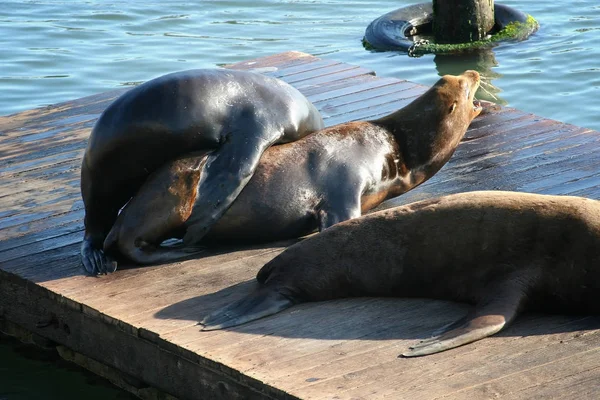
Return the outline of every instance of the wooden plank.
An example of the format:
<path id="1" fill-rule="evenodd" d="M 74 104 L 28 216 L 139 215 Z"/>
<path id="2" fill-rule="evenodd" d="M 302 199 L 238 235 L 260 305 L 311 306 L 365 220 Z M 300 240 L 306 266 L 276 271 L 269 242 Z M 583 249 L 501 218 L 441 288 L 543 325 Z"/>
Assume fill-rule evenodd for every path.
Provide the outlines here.
<path id="1" fill-rule="evenodd" d="M 457 390 L 480 384 L 506 376 L 515 375 L 536 365 L 544 365 L 550 357 L 558 359 L 572 354 L 573 350 L 561 345 L 560 341 L 572 340 L 573 334 L 570 330 L 584 329 L 589 325 L 589 321 L 581 319 L 567 324 L 559 324 L 549 331 L 547 319 L 541 330 L 531 323 L 540 321 L 523 321 L 522 327 L 517 324 L 499 335 L 456 350 L 421 358 L 405 359 L 395 357 L 408 343 L 404 341 L 403 346 L 389 346 L 364 354 L 358 354 L 335 364 L 335 368 L 317 367 L 315 371 L 305 371 L 299 378 L 293 375 L 282 378 L 293 382 L 294 387 L 301 388 L 302 396 L 318 398 L 320 393 L 330 393 L 334 386 L 339 399 L 360 398 L 383 398 L 387 396 L 400 399 L 428 399 L 454 395 Z M 597 336 L 574 342 L 576 347 L 586 347 L 598 340 Z M 321 379 L 309 385 L 301 379 L 318 373 Z M 529 336 L 506 337 L 519 328 L 529 332 Z M 274 384 L 282 384 L 279 380 Z"/>
<path id="2" fill-rule="evenodd" d="M 52 154 L 79 150 L 85 147 L 90 130 L 89 128 L 82 128 L 74 131 L 70 131 L 69 134 L 55 138 L 56 140 L 49 143 L 41 141 L 27 144 L 28 145 L 12 145 L 8 150 L 0 152 L 0 161 L 10 164 L 20 162 L 32 158 L 34 153 L 41 157 L 46 157 Z"/>
<path id="3" fill-rule="evenodd" d="M 306 82 L 320 78 L 321 80 L 329 82 L 335 80 L 335 76 L 355 70 L 362 70 L 369 71 L 372 75 L 372 71 L 364 69 L 358 66 L 346 64 L 336 64 L 314 70 L 312 70 L 301 72 L 281 78 L 290 84 L 299 83 L 306 86 Z"/>
<path id="4" fill-rule="evenodd" d="M 95 113 L 92 114 L 86 113 L 82 115 L 71 114 L 60 119 L 53 119 L 46 122 L 31 126 L 26 125 L 15 130 L 20 133 L 3 139 L 1 148 L 3 152 L 11 145 L 24 146 L 45 140 L 60 138 L 71 135 L 73 130 L 92 127 L 99 114 Z"/>
<path id="5" fill-rule="evenodd" d="M 57 223 L 56 221 L 52 221 L 52 228 L 40 231 L 30 230 L 28 228 L 28 234 L 14 235 L 16 234 L 11 235 L 3 230 L 2 235 L 3 238 L 0 242 L 0 258 L 5 257 L 4 252 L 8 250 L 13 250 L 19 247 L 32 244 L 37 242 L 41 242 L 46 240 L 60 237 L 67 234 L 78 232 L 83 238 L 83 222 L 82 218 L 76 218 L 74 221 L 69 219 L 61 223 Z"/>
<path id="6" fill-rule="evenodd" d="M 71 163 L 75 160 L 80 160 L 83 155 L 84 149 L 79 149 L 70 152 L 60 153 L 45 157 L 37 157 L 25 160 L 21 162 L 17 162 L 5 165 L 0 172 L 0 177 L 4 179 L 15 178 L 16 175 L 38 170 L 38 169 L 42 170 L 48 167 L 67 163 Z"/>
<path id="7" fill-rule="evenodd" d="M 80 209 L 80 212 L 62 213 L 53 214 L 50 220 L 44 218 L 10 226 L 2 228 L 0 237 L 3 242 L 41 232 L 50 230 L 54 227 L 59 227 L 83 219 L 83 213 Z"/>
<path id="8" fill-rule="evenodd" d="M 598 349 L 593 349 L 588 353 L 577 355 L 576 359 L 561 361 L 574 368 L 563 369 L 563 363 L 554 362 L 545 367 L 523 372 L 523 374 L 509 379 L 496 382 L 489 386 L 473 389 L 473 393 L 467 392 L 460 393 L 465 399 L 468 395 L 471 399 L 481 398 L 481 393 L 488 393 L 498 397 L 507 391 L 505 385 L 514 389 L 502 397 L 508 399 L 564 399 L 568 398 L 577 399 L 589 399 L 598 398 L 600 390 L 600 373 L 597 362 L 598 354 Z"/>
<path id="9" fill-rule="evenodd" d="M 281 68 L 312 62 L 318 60 L 318 58 L 308 54 L 295 51 L 290 51 L 288 52 L 280 53 L 273 55 L 265 56 L 232 64 L 224 65 L 227 68 L 242 70 L 248 70 L 273 66 Z"/>
<path id="10" fill-rule="evenodd" d="M 409 90 L 402 92 L 407 97 L 393 100 L 375 107 L 370 107 L 350 113 L 344 113 L 344 114 L 327 118 L 324 119 L 327 126 L 353 121 L 364 120 L 372 120 L 389 114 L 407 105 L 419 95 L 419 89 L 415 89 L 413 90 Z M 408 98 L 409 94 L 413 95 Z"/>
<path id="11" fill-rule="evenodd" d="M 48 123 L 57 123 L 61 120 L 68 122 L 80 118 L 84 118 L 88 115 L 100 114 L 104 109 L 106 104 L 125 92 L 129 88 L 124 88 L 115 90 L 60 103 L 53 105 L 22 112 L 8 116 L 0 117 L 0 143 L 9 138 L 23 135 L 23 128 L 30 129 L 34 129 L 38 126 L 42 126 Z"/>
<path id="12" fill-rule="evenodd" d="M 424 306 L 435 315 L 442 315 L 447 309 L 447 303 L 427 304 L 421 300 L 387 299 L 352 299 L 304 305 L 293 309 L 247 328 L 258 334 L 251 335 L 251 341 L 242 343 L 231 341 L 217 345 L 213 342 L 208 343 L 201 338 L 188 344 L 189 349 L 207 350 L 227 362 L 234 362 L 239 370 L 245 372 L 268 373 L 271 379 L 297 374 L 304 376 L 300 371 L 312 370 L 319 365 L 312 357 L 325 352 L 331 355 L 329 349 L 343 347 L 342 355 L 338 354 L 338 361 L 351 355 L 355 351 L 361 353 L 375 350 L 391 343 L 391 339 L 416 335 L 415 326 L 410 324 L 403 324 L 399 320 L 411 315 Z M 457 317 L 461 315 L 460 307 L 455 309 Z M 339 373 L 337 367 L 330 371 L 334 374 Z M 436 321 L 448 321 L 447 316 Z M 271 364 L 274 368 L 263 368 Z M 236 332 L 243 332 L 240 327 Z M 287 371 L 283 365 L 288 365 Z M 354 347 L 353 342 L 359 346 Z M 274 335 L 278 340 L 273 340 Z"/>
<path id="13" fill-rule="evenodd" d="M 416 200 L 414 196 L 423 193 L 430 195 L 439 195 L 464 191 L 491 189 L 519 190 L 519 185 L 522 185 L 534 176 L 533 171 L 525 169 L 525 165 L 533 165 L 531 158 L 549 157 L 548 150 L 557 149 L 557 144 L 552 142 L 546 144 L 541 136 L 540 141 L 535 145 L 528 148 L 518 148 L 511 151 L 492 152 L 487 156 L 473 156 L 464 145 L 460 146 L 451 160 L 436 176 L 416 190 L 410 192 L 395 200 L 390 204 L 399 204 Z M 566 137 L 565 142 L 575 144 L 579 142 L 584 143 L 600 139 L 598 134 L 590 135 L 588 130 L 571 126 L 572 130 L 566 130 L 561 126 L 562 133 Z M 550 132 L 545 130 L 546 125 L 535 122 L 527 128 L 528 134 Z M 522 129 L 515 128 L 505 132 L 508 136 L 512 132 L 518 136 Z M 537 172 L 547 171 L 553 173 L 549 165 Z M 513 170 L 514 166 L 523 170 L 522 174 Z M 504 172 L 505 166 L 509 166 L 509 171 Z M 512 143 L 520 143 L 518 138 Z M 560 169 L 560 164 L 555 164 L 556 168 Z M 568 137 L 569 132 L 574 136 Z M 557 184 L 561 185 L 560 179 Z"/>
<path id="14" fill-rule="evenodd" d="M 384 85 L 380 84 L 374 84 L 378 81 L 370 81 L 365 84 L 360 85 L 360 90 L 358 89 L 359 85 L 352 86 L 354 90 L 340 95 L 324 97 L 317 101 L 312 102 L 321 110 L 326 109 L 330 106 L 337 106 L 346 105 L 359 102 L 362 100 L 371 100 L 376 97 L 380 96 L 398 94 L 403 91 L 420 86 L 407 81 L 396 81 Z"/>
<path id="15" fill-rule="evenodd" d="M 414 98 L 420 95 L 424 92 L 422 87 L 417 86 L 411 87 L 404 87 L 403 90 L 397 90 L 390 93 L 384 93 L 370 97 L 365 97 L 362 101 L 357 97 L 352 97 L 349 99 L 340 98 L 350 102 L 337 105 L 333 102 L 326 102 L 319 110 L 327 124 L 335 118 L 340 119 L 355 118 L 360 116 L 364 119 L 370 119 L 371 116 L 377 114 L 381 106 L 394 111 L 403 107 L 409 103 Z M 361 95 L 371 96 L 370 92 L 361 92 Z M 388 107 L 390 103 L 397 104 L 394 106 Z"/>
<path id="16" fill-rule="evenodd" d="M 40 334 L 92 358 L 148 382 L 155 382 L 155 386 L 168 393 L 178 393 L 181 398 L 193 399 L 200 393 L 215 399 L 239 399 L 294 398 L 273 388 L 269 388 L 258 382 L 245 378 L 243 383 L 218 371 L 224 366 L 203 366 L 163 350 L 154 344 L 115 329 L 110 325 L 88 316 L 75 313 L 41 296 L 41 293 L 23 295 L 19 287 L 0 278 L 0 295 L 15 306 L 5 310 L 4 316 L 33 332 Z M 32 322 L 46 315 L 54 315 L 59 329 L 46 329 L 38 327 Z M 161 364 L 161 368 L 149 367 Z M 96 332 L 92 336 L 87 332 Z"/>
<path id="17" fill-rule="evenodd" d="M 17 227 L 15 226 L 46 220 L 50 225 L 52 222 L 51 218 L 61 216 L 65 213 L 73 213 L 82 217 L 83 215 L 83 201 L 80 199 L 76 200 L 70 199 L 61 201 L 53 203 L 55 204 L 40 207 L 30 210 L 25 210 L 19 213 L 14 213 L 11 211 L 0 212 L 0 229 L 4 229 L 10 227 Z"/>
<path id="18" fill-rule="evenodd" d="M 597 393 L 598 318 L 526 315 L 501 334 L 445 353 L 417 359 L 397 359 L 399 352 L 440 326 L 460 317 L 469 308 L 465 305 L 424 299 L 350 299 L 301 305 L 253 323 L 223 331 L 199 332 L 198 318 L 242 296 L 253 288 L 255 271 L 292 242 L 240 248 L 211 249 L 197 259 L 159 266 L 135 267 L 123 262 L 118 273 L 97 278 L 83 276 L 79 256 L 83 213 L 78 182 L 82 152 L 95 118 L 124 89 L 0 118 L 0 158 L 3 164 L 0 186 L 0 299 L 0 315 L 19 322 L 28 328 L 183 398 L 205 391 L 210 398 L 325 398 L 351 399 L 396 398 L 400 399 L 467 398 L 594 397 Z M 460 191 L 495 188 L 517 188 L 540 192 L 569 192 L 600 196 L 600 178 L 596 148 L 600 133 L 552 121 L 506 107 L 496 107 L 474 121 L 451 161 L 433 179 L 386 205 Z M 351 120 L 375 118 L 403 107 L 427 87 L 390 78 L 375 78 L 369 69 L 291 52 L 231 66 L 281 77 L 300 89 L 322 111 L 327 125 Z M 160 370 L 148 371 L 147 365 L 163 364 L 167 377 L 160 377 Z M 53 328 L 40 328 L 38 322 L 50 321 Z"/>
<path id="19" fill-rule="evenodd" d="M 98 304 L 99 309 L 122 318 L 142 312 L 150 308 L 159 308 L 172 304 L 180 292 L 184 298 L 189 293 L 199 295 L 204 293 L 205 286 L 211 287 L 218 283 L 229 286 L 235 283 L 237 279 L 250 279 L 254 277 L 258 268 L 278 254 L 283 248 L 259 248 L 242 251 L 234 251 L 211 257 L 210 251 L 207 257 L 203 257 L 201 267 L 198 264 L 197 259 L 178 263 L 174 266 L 166 265 L 159 269 L 154 269 L 150 272 L 132 275 L 135 280 L 135 285 L 122 279 L 107 286 L 99 279 L 96 285 L 91 282 L 84 288 L 80 287 L 73 291 L 61 290 L 62 293 L 79 302 L 95 306 L 98 299 L 112 298 L 117 301 L 111 305 Z M 193 280 L 194 284 L 182 286 L 181 281 Z"/>
<path id="20" fill-rule="evenodd" d="M 265 72 L 265 76 L 266 75 L 274 77 L 281 79 L 285 77 L 291 78 L 292 75 L 296 75 L 306 73 L 310 71 L 312 72 L 315 70 L 322 69 L 327 67 L 338 66 L 342 65 L 342 63 L 338 61 L 322 59 L 318 59 L 309 63 L 295 64 L 291 66 L 282 68 L 280 66 L 277 70 L 270 72 Z"/>
<path id="21" fill-rule="evenodd" d="M 63 175 L 47 177 L 19 182 L 19 189 L 12 192 L 5 190 L 0 191 L 0 208 L 5 209 L 9 207 L 17 211 L 38 206 L 42 206 L 64 200 L 80 198 L 80 183 L 79 174 L 74 174 L 69 172 Z"/>
<path id="22" fill-rule="evenodd" d="M 364 75 L 357 77 L 344 79 L 333 82 L 323 83 L 318 86 L 299 89 L 312 102 L 316 104 L 324 100 L 331 99 L 345 95 L 358 93 L 368 88 L 379 87 L 397 83 L 398 80 L 391 78 L 377 78 L 371 75 Z"/>
<path id="23" fill-rule="evenodd" d="M 597 343 L 598 337 L 596 332 L 581 336 L 578 336 L 567 330 L 574 329 L 585 330 L 586 326 L 583 320 L 578 324 L 572 324 L 561 327 L 561 332 L 546 334 L 538 338 L 526 337 L 510 341 L 511 354 L 506 355 L 507 346 L 502 346 L 493 355 L 480 359 L 481 362 L 492 363 L 493 368 L 477 367 L 462 371 L 458 374 L 452 375 L 439 381 L 444 388 L 451 387 L 484 387 L 500 380 L 506 381 L 513 380 L 517 377 L 526 378 L 533 371 L 538 370 L 538 379 L 543 381 L 546 377 L 542 371 L 547 370 L 550 365 L 561 366 L 566 374 L 573 373 L 572 362 L 579 359 L 585 359 L 586 353 L 598 350 Z M 465 389 L 460 389 L 453 395 L 457 396 L 463 393 Z M 442 388 L 439 392 L 442 396 L 452 391 L 444 392 Z M 469 380 L 469 386 L 460 384 Z M 481 354 L 484 352 L 478 352 L 475 356 Z M 505 388 L 510 390 L 510 384 Z"/>
<path id="24" fill-rule="evenodd" d="M 73 243 L 73 236 L 67 236 L 63 246 L 56 246 L 52 248 L 32 254 L 3 261 L 1 270 L 31 281 L 35 283 L 39 283 L 75 276 L 82 275 L 80 256 L 80 240 Z"/>
<path id="25" fill-rule="evenodd" d="M 76 231 L 74 232 L 68 233 L 54 237 L 52 237 L 39 241 L 35 241 L 29 244 L 17 247 L 0 252 L 0 264 L 8 261 L 38 253 L 61 248 L 69 245 L 81 242 L 82 236 L 82 231 Z"/>
<path id="26" fill-rule="evenodd" d="M 20 193 L 28 189 L 22 187 L 22 184 L 32 180 L 36 180 L 43 184 L 48 185 L 50 180 L 58 180 L 57 175 L 67 178 L 77 178 L 80 174 L 81 157 L 76 159 L 54 163 L 50 162 L 47 168 L 42 167 L 38 168 L 34 168 L 3 177 L 0 186 L 0 196 L 9 196 L 16 193 Z"/>
<path id="27" fill-rule="evenodd" d="M 331 82 L 342 81 L 348 79 L 354 79 L 363 76 L 368 75 L 372 75 L 375 73 L 373 71 L 362 67 L 357 67 L 330 74 L 304 80 L 300 81 L 296 81 L 294 86 L 298 88 L 299 90 L 303 88 L 315 87 L 327 82 Z"/>

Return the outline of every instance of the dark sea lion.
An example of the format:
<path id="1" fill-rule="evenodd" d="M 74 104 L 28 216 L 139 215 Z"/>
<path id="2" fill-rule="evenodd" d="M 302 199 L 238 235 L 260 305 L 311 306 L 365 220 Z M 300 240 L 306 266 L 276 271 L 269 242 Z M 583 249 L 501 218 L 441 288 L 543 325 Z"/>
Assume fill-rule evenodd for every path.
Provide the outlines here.
<path id="1" fill-rule="evenodd" d="M 208 157 L 199 186 L 202 196 L 196 199 L 192 225 L 187 233 L 192 238 L 201 237 L 229 206 L 249 180 L 264 150 L 272 144 L 294 141 L 324 126 L 318 111 L 299 91 L 281 80 L 250 72 L 214 69 L 182 71 L 153 79 L 123 94 L 104 111 L 93 128 L 83 159 L 81 175 L 81 188 L 85 209 L 85 235 L 81 248 L 82 262 L 87 272 L 94 274 L 110 271 L 117 266 L 102 251 L 103 243 L 115 220 L 118 212 L 136 192 L 151 172 L 175 158 L 193 151 L 213 150 Z"/>
<path id="2" fill-rule="evenodd" d="M 419 343 L 402 355 L 411 357 L 430 354 L 454 348 L 495 334 L 512 321 L 517 313 L 525 309 L 556 312 L 595 313 L 600 312 L 600 201 L 577 197 L 540 195 L 511 192 L 484 192 L 458 194 L 415 203 L 375 213 L 342 223 L 292 246 L 264 266 L 258 273 L 259 289 L 240 301 L 215 312 L 203 319 L 204 330 L 220 329 L 240 324 L 275 313 L 300 302 L 325 300 L 353 296 L 431 297 L 475 304 L 475 308 L 464 318 L 440 330 L 438 335 Z"/>
<path id="3" fill-rule="evenodd" d="M 322 230 L 338 222 L 357 217 L 385 200 L 408 191 L 434 175 L 451 157 L 471 122 L 483 109 L 473 105 L 473 97 L 479 85 L 479 74 L 475 71 L 468 71 L 459 76 L 445 76 L 424 94 L 399 111 L 377 120 L 344 123 L 321 130 L 292 143 L 269 148 L 263 155 L 253 177 L 232 205 L 208 233 L 206 240 L 269 241 L 302 236 L 317 229 Z M 197 198 L 202 198 L 202 189 L 197 189 L 197 182 L 202 181 L 205 156 L 195 155 L 174 161 L 152 175 L 120 215 L 105 242 L 105 252 L 117 251 L 140 264 L 166 262 L 188 256 L 196 250 L 199 243 L 184 240 L 184 246 L 159 246 L 164 239 L 181 236 L 195 223 L 190 216 L 197 208 Z"/>

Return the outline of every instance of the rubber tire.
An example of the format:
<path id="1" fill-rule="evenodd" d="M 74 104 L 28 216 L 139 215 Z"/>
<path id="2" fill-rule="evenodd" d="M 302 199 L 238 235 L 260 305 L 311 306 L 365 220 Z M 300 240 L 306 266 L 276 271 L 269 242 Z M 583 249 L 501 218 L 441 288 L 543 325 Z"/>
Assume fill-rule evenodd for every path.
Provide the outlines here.
<path id="1" fill-rule="evenodd" d="M 432 2 L 427 2 L 404 7 L 385 14 L 371 22 L 366 29 L 364 38 L 374 49 L 381 50 L 398 50 L 407 51 L 415 43 L 406 35 L 412 28 L 431 23 L 433 18 Z M 528 17 L 527 14 L 508 6 L 496 3 L 494 8 L 495 16 L 495 20 L 494 31 L 499 31 L 505 28 L 509 24 L 513 22 L 518 22 L 525 23 Z"/>

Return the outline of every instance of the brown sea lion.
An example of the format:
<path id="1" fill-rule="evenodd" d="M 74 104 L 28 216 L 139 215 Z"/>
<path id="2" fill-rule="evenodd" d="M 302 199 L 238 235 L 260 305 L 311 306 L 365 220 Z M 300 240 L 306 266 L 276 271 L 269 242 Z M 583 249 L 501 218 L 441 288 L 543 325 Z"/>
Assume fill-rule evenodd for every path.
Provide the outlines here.
<path id="1" fill-rule="evenodd" d="M 81 188 L 85 209 L 85 234 L 81 249 L 82 264 L 89 274 L 107 273 L 117 266 L 102 250 L 105 238 L 115 222 L 118 212 L 138 190 L 150 173 L 167 162 L 189 152 L 213 150 L 207 157 L 201 180 L 197 183 L 202 196 L 195 199 L 194 212 L 191 217 L 194 222 L 187 231 L 189 238 L 201 237 L 229 206 L 249 180 L 264 150 L 272 144 L 294 141 L 324 126 L 318 111 L 299 91 L 281 80 L 250 72 L 214 69 L 182 71 L 153 79 L 123 94 L 104 111 L 93 128 L 83 159 L 81 175 Z"/>
<path id="2" fill-rule="evenodd" d="M 519 312 L 525 309 L 544 310 L 554 312 L 598 313 L 600 309 L 600 202 L 580 197 L 555 196 L 496 191 L 457 194 L 415 203 L 375 213 L 345 222 L 290 247 L 258 271 L 259 289 L 240 301 L 215 312 L 203 319 L 204 330 L 220 329 L 240 324 L 275 313 L 300 302 L 325 300 L 353 296 L 431 297 L 475 304 L 475 308 L 464 318 L 444 328 L 435 336 L 416 345 L 402 355 L 410 357 L 432 354 L 460 346 L 495 334 L 512 321 Z"/>
<path id="3" fill-rule="evenodd" d="M 408 191 L 434 175 L 451 157 L 471 122 L 482 110 L 473 104 L 473 97 L 479 85 L 479 74 L 475 71 L 468 71 L 459 76 L 445 76 L 424 94 L 402 109 L 378 120 L 343 123 L 314 133 L 295 142 L 269 148 L 263 155 L 253 177 L 232 205 L 208 233 L 206 240 L 270 241 L 302 236 L 317 229 L 322 230 L 336 223 L 357 217 L 387 199 Z M 198 242 L 189 242 L 184 235 L 184 245 L 177 247 L 159 245 L 164 239 L 182 236 L 194 223 L 190 215 L 198 208 L 194 204 L 203 194 L 197 187 L 202 178 L 205 155 L 196 155 L 177 160 L 158 170 L 146 183 L 121 213 L 105 242 L 106 252 L 117 251 L 141 264 L 172 261 L 187 256 L 197 250 Z"/>

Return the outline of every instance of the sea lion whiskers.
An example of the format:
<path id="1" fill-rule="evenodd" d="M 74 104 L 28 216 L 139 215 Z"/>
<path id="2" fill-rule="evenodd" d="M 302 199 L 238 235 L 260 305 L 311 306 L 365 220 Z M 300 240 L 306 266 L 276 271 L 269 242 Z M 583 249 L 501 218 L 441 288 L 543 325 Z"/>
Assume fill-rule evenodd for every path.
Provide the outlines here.
<path id="1" fill-rule="evenodd" d="M 498 100 L 498 98 L 492 93 L 486 89 L 486 86 L 491 87 L 493 87 L 494 86 L 490 83 L 484 80 L 481 81 L 480 89 L 486 93 L 495 100 Z"/>

